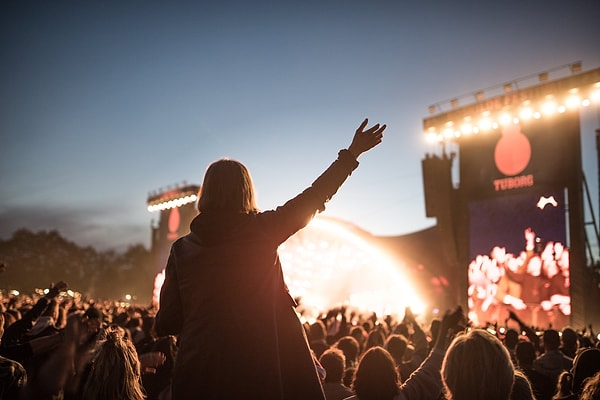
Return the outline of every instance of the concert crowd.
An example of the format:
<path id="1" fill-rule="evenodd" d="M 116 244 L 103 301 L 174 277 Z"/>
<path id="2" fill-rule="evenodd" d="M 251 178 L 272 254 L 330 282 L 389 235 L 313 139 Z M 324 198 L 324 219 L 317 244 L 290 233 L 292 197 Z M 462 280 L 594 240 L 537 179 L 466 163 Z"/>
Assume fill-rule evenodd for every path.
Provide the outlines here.
<path id="1" fill-rule="evenodd" d="M 336 308 L 324 313 L 320 319 L 302 323 L 326 400 L 411 399 L 598 399 L 600 391 L 600 351 L 597 337 L 591 326 L 535 329 L 527 325 L 513 312 L 509 312 L 509 325 L 476 326 L 458 306 L 425 326 L 408 308 L 403 316 L 364 314 L 350 308 Z M 60 282 L 48 286 L 44 294 L 2 294 L 0 318 L 0 399 L 171 399 L 171 378 L 178 351 L 178 337 L 173 335 L 157 336 L 154 330 L 156 311 L 153 306 L 144 307 L 116 301 L 96 300 L 66 295 L 67 283 Z M 245 374 L 243 365 L 231 365 L 231 374 Z M 189 398 L 204 398 L 201 393 L 191 393 Z M 251 392 L 245 398 L 255 398 Z"/>

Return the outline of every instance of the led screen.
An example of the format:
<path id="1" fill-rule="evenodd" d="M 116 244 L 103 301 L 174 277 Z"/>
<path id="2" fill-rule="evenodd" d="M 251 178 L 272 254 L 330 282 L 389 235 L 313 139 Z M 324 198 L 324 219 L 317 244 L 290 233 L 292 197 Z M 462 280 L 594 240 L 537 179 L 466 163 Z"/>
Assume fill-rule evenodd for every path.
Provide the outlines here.
<path id="1" fill-rule="evenodd" d="M 567 243 L 565 188 L 554 190 L 542 190 L 538 189 L 523 193 L 478 199 L 469 203 L 469 238 L 470 262 L 468 268 L 469 287 L 468 292 L 469 316 L 475 325 L 482 326 L 497 322 L 502 325 L 509 319 L 511 311 L 527 325 L 542 328 L 550 326 L 561 327 L 568 324 L 570 313 L 569 249 Z"/>

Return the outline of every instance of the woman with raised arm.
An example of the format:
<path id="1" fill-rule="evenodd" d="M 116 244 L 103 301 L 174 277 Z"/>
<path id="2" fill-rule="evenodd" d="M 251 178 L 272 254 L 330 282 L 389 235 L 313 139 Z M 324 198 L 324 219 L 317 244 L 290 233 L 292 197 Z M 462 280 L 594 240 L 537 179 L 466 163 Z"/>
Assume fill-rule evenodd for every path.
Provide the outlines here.
<path id="1" fill-rule="evenodd" d="M 294 310 L 295 303 L 286 286 L 277 252 L 278 246 L 310 222 L 317 212 L 323 211 L 326 203 L 358 165 L 357 157 L 381 143 L 386 125 L 376 124 L 369 128 L 366 118 L 356 131 L 349 147 L 339 152 L 338 157 L 307 189 L 275 210 L 260 212 L 256 206 L 252 179 L 246 167 L 238 161 L 223 159 L 210 164 L 205 174 L 198 201 L 199 214 L 191 223 L 191 233 L 173 243 L 165 272 L 165 278 L 160 297 L 160 308 L 156 316 L 155 329 L 158 335 L 178 335 L 179 349 L 173 372 L 172 399 L 285 399 L 320 400 L 324 396 L 303 328 Z"/>

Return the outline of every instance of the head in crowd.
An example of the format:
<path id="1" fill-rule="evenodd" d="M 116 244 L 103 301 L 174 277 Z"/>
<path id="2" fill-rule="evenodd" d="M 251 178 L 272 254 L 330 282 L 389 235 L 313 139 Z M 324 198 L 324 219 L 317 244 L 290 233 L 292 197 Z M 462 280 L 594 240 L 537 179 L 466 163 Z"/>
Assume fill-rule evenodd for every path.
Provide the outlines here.
<path id="1" fill-rule="evenodd" d="M 145 398 L 141 384 L 140 365 L 136 350 L 132 342 L 126 339 L 122 328 L 114 326 L 105 331 L 105 337 L 99 344 L 94 357 L 90 373 L 83 387 L 83 398 L 90 400 L 113 399 L 141 400 Z"/>
<path id="2" fill-rule="evenodd" d="M 103 322 L 103 312 L 94 306 L 90 306 L 84 313 L 84 321 L 86 322 L 89 334 L 94 334 L 98 332 L 102 326 Z"/>
<path id="3" fill-rule="evenodd" d="M 391 334 L 387 339 L 385 343 L 385 347 L 392 356 L 395 361 L 397 365 L 401 364 L 407 348 L 408 344 L 408 340 L 404 335 L 396 334 Z"/>
<path id="4" fill-rule="evenodd" d="M 309 332 L 309 340 L 313 341 L 320 340 L 324 340 L 326 337 L 326 327 L 325 325 L 322 321 L 318 320 L 316 321 L 310 325 Z"/>
<path id="5" fill-rule="evenodd" d="M 529 380 L 525 374 L 519 370 L 515 370 L 514 382 L 512 390 L 510 397 L 510 400 L 536 400 L 531 384 Z"/>
<path id="6" fill-rule="evenodd" d="M 520 340 L 517 344 L 515 348 L 515 356 L 517 360 L 519 367 L 524 369 L 531 368 L 535 359 L 537 355 L 534 345 L 530 342 L 525 340 Z"/>
<path id="7" fill-rule="evenodd" d="M 346 362 L 346 367 L 350 367 L 354 366 L 357 362 L 360 349 L 359 343 L 354 337 L 350 336 L 344 336 L 335 343 L 335 347 L 341 350 L 344 354 Z"/>
<path id="8" fill-rule="evenodd" d="M 243 164 L 237 161 L 229 159 L 224 159 L 213 162 L 208 168 L 205 173 L 203 182 L 199 193 L 198 208 L 200 212 L 250 213 L 258 211 L 258 207 L 256 205 L 254 185 L 249 171 Z"/>
<path id="9" fill-rule="evenodd" d="M 373 329 L 368 333 L 367 340 L 365 347 L 365 349 L 368 349 L 376 346 L 383 347 L 385 343 L 385 340 L 384 335 L 381 330 L 377 329 Z"/>
<path id="10" fill-rule="evenodd" d="M 507 349 L 499 339 L 485 330 L 481 329 L 474 329 L 456 337 L 449 346 L 445 355 L 441 370 L 442 380 L 448 400 L 509 400 L 514 380 L 514 368 Z"/>
<path id="11" fill-rule="evenodd" d="M 336 348 L 330 348 L 323 353 L 319 359 L 319 361 L 322 367 L 325 368 L 326 373 L 325 377 L 324 382 L 341 383 L 344 375 L 345 365 L 345 359 L 344 355 L 342 351 Z"/>
<path id="12" fill-rule="evenodd" d="M 368 349 L 362 356 L 356 369 L 352 388 L 360 400 L 391 400 L 398 393 L 399 385 L 399 378 L 394 361 L 388 351 L 381 347 L 377 346 Z"/>
<path id="13" fill-rule="evenodd" d="M 568 396 L 572 394 L 573 384 L 573 376 L 569 371 L 564 371 L 559 375 L 554 398 L 555 399 L 559 399 Z"/>
<path id="14" fill-rule="evenodd" d="M 510 328 L 506 331 L 505 335 L 504 342 L 507 348 L 510 349 L 514 349 L 518 342 L 519 338 L 519 333 L 514 328 Z"/>
<path id="15" fill-rule="evenodd" d="M 562 333 L 562 344 L 561 351 L 571 358 L 574 358 L 577 352 L 579 345 L 579 340 L 577 332 L 571 327 L 567 327 L 563 328 Z"/>
<path id="16" fill-rule="evenodd" d="M 600 349 L 594 348 L 586 348 L 577 354 L 573 361 L 572 373 L 573 375 L 573 393 L 577 394 L 581 392 L 585 379 L 592 377 L 594 375 L 600 371 Z"/>
<path id="17" fill-rule="evenodd" d="M 350 331 L 350 335 L 356 339 L 359 344 L 361 353 L 365 345 L 367 336 L 367 332 L 363 326 L 359 325 L 353 327 Z"/>
<path id="18" fill-rule="evenodd" d="M 543 346 L 545 351 L 549 351 L 558 350 L 561 344 L 559 332 L 553 329 L 546 329 L 543 334 Z"/>
<path id="19" fill-rule="evenodd" d="M 585 380 L 583 388 L 580 396 L 580 400 L 600 400 L 600 371 L 593 376 Z"/>

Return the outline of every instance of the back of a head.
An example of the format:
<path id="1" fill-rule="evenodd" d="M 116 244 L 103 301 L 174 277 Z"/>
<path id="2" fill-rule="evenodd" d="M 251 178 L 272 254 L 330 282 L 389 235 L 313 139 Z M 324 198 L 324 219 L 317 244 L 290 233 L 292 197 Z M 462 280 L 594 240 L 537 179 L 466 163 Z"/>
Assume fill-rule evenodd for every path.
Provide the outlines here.
<path id="1" fill-rule="evenodd" d="M 366 349 L 377 346 L 383 347 L 385 343 L 385 338 L 383 333 L 379 330 L 377 329 L 373 329 L 375 330 L 370 331 L 367 337 L 365 348 Z"/>
<path id="2" fill-rule="evenodd" d="M 576 331 L 572 328 L 570 327 L 565 327 L 562 331 L 562 341 L 563 345 L 570 347 L 572 346 L 576 346 L 578 342 L 578 335 Z"/>
<path id="3" fill-rule="evenodd" d="M 580 397 L 580 400 L 600 400 L 600 371 L 593 376 L 585 381 Z"/>
<path id="4" fill-rule="evenodd" d="M 350 336 L 344 336 L 335 343 L 335 347 L 339 349 L 344 353 L 346 361 L 346 365 L 354 365 L 357 361 L 358 356 L 360 348 L 360 344 L 354 337 Z"/>
<path id="5" fill-rule="evenodd" d="M 323 353 L 319 359 L 319 363 L 325 368 L 326 372 L 324 381 L 328 382 L 341 383 L 344 375 L 345 365 L 345 358 L 343 353 L 340 349 L 336 348 L 330 348 Z"/>
<path id="6" fill-rule="evenodd" d="M 441 374 L 448 400 L 509 400 L 514 380 L 514 368 L 507 349 L 499 339 L 485 330 L 481 329 L 474 329 L 456 337 L 450 345 L 445 355 L 441 370 Z"/>
<path id="7" fill-rule="evenodd" d="M 366 330 L 360 325 L 358 325 L 353 327 L 350 331 L 350 336 L 354 337 L 358 342 L 361 347 L 362 347 L 366 340 L 367 334 Z"/>
<path id="8" fill-rule="evenodd" d="M 394 361 L 388 351 L 378 345 L 367 350 L 360 359 L 358 366 L 356 370 L 352 387 L 357 396 L 361 400 L 391 400 L 398 393 L 399 383 L 398 375 Z"/>
<path id="9" fill-rule="evenodd" d="M 504 342 L 508 349 L 514 349 L 518 342 L 519 338 L 519 334 L 515 329 L 511 328 L 509 328 L 506 332 L 504 340 Z"/>
<path id="10" fill-rule="evenodd" d="M 397 334 L 391 334 L 387 339 L 385 345 L 386 350 L 390 353 L 397 363 L 401 361 L 406 351 L 408 344 L 408 340 L 403 335 Z"/>
<path id="11" fill-rule="evenodd" d="M 544 331 L 543 336 L 543 344 L 545 351 L 553 350 L 557 350 L 559 348 L 560 344 L 560 335 L 558 331 L 553 329 L 549 329 Z"/>
<path id="12" fill-rule="evenodd" d="M 528 368 L 532 366 L 534 361 L 536 357 L 536 351 L 534 346 L 531 342 L 524 340 L 520 340 L 517 344 L 515 348 L 515 355 L 520 368 Z"/>
<path id="13" fill-rule="evenodd" d="M 99 344 L 94 357 L 93 366 L 83 387 L 83 398 L 91 400 L 110 399 L 118 399 L 141 400 L 145 398 L 140 383 L 140 365 L 136 350 L 132 342 L 125 338 L 124 331 L 117 327 L 106 330 L 105 339 Z"/>
<path id="14" fill-rule="evenodd" d="M 555 394 L 555 398 L 560 398 L 568 396 L 572 394 L 573 384 L 573 376 L 569 371 L 564 371 L 559 375 L 556 387 Z"/>
<path id="15" fill-rule="evenodd" d="M 518 370 L 515 370 L 514 383 L 510 397 L 510 400 L 536 400 L 530 381 L 524 373 Z"/>
<path id="16" fill-rule="evenodd" d="M 258 211 L 255 200 L 254 187 L 251 176 L 247 168 L 241 163 L 237 161 L 229 159 L 224 159 L 213 162 L 207 169 L 200 191 L 198 203 L 198 209 L 200 213 L 205 212 L 248 213 Z"/>
<path id="17" fill-rule="evenodd" d="M 318 320 L 316 321 L 310 325 L 309 334 L 309 338 L 311 341 L 316 340 L 322 340 L 326 338 L 326 327 L 325 325 L 322 321 Z"/>
<path id="18" fill-rule="evenodd" d="M 573 376 L 573 392 L 576 393 L 580 392 L 583 387 L 584 379 L 590 378 L 600 371 L 600 349 L 594 348 L 586 348 L 577 354 L 573 362 L 572 372 Z"/>

